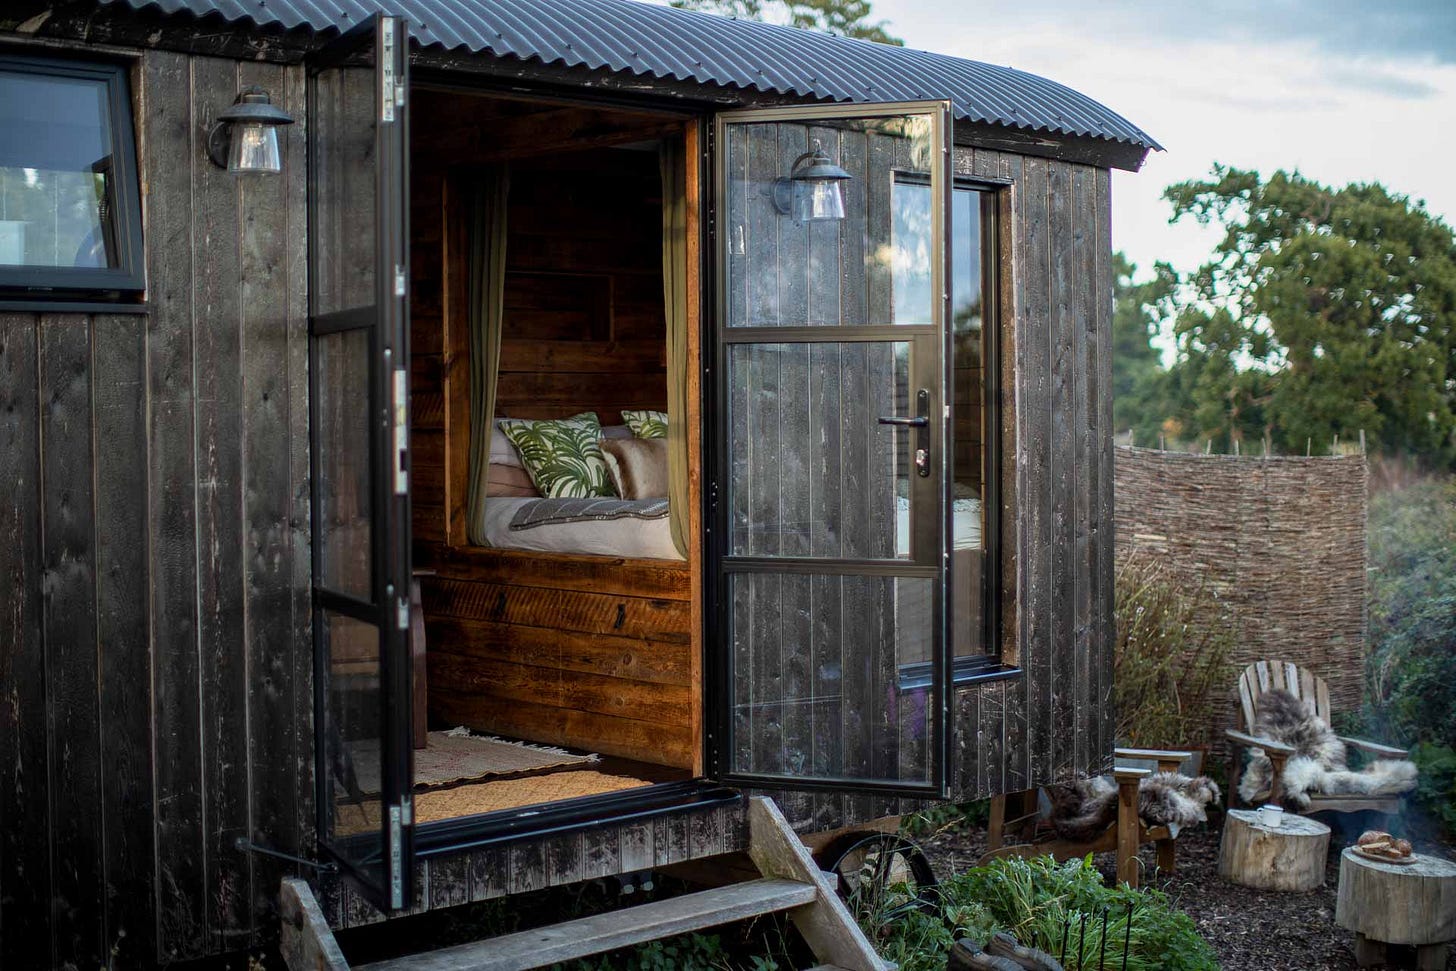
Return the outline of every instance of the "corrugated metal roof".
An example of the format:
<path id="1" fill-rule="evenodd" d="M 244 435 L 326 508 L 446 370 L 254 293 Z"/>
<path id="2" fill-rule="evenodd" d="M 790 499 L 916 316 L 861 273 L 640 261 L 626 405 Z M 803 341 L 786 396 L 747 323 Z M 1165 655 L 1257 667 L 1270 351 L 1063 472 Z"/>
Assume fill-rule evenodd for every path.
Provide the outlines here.
<path id="1" fill-rule="evenodd" d="M 1061 84 L 1018 70 L 928 52 L 843 38 L 825 33 L 688 11 L 629 0 L 100 0 L 139 9 L 156 8 L 170 14 L 217 15 L 226 20 L 320 32 L 347 28 L 378 11 L 403 16 L 419 46 L 460 49 L 591 70 L 621 72 L 838 101 L 900 101 L 950 98 L 959 119 L 1029 130 L 1099 138 L 1149 148 L 1161 148 L 1148 134 L 1105 106 Z"/>

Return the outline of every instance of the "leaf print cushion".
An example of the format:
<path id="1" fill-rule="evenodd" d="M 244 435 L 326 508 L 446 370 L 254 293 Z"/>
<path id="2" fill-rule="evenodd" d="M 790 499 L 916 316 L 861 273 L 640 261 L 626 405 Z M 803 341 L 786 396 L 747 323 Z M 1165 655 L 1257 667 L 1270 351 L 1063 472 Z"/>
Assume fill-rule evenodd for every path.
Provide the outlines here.
<path id="1" fill-rule="evenodd" d="M 547 498 L 586 498 L 614 496 L 605 460 L 599 444 L 600 424 L 595 412 L 586 412 L 565 419 L 549 420 L 503 419 L 497 425 L 515 447 L 528 474 L 540 495 Z"/>
<path id="2" fill-rule="evenodd" d="M 631 430 L 634 437 L 642 439 L 666 439 L 668 432 L 666 412 L 646 410 L 623 410 L 622 414 L 623 420 Z"/>

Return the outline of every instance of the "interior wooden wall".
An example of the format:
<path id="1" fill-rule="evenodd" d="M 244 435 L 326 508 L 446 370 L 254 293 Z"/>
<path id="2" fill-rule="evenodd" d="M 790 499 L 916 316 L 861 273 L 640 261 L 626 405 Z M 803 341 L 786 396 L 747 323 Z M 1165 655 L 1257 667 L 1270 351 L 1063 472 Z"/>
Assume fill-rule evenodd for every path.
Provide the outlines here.
<path id="1" fill-rule="evenodd" d="M 148 315 L 0 314 L 0 634 L 0 967 L 137 967 L 239 949 L 276 929 L 274 902 L 280 878 L 294 868 L 234 848 L 240 836 L 301 856 L 313 854 L 310 591 L 305 254 L 305 113 L 302 68 L 148 51 L 133 72 L 145 213 Z M 211 117 L 256 82 L 299 121 L 280 131 L 283 175 L 240 179 L 211 165 L 202 149 Z"/>
<path id="2" fill-rule="evenodd" d="M 463 464 L 468 453 L 468 426 L 453 420 L 447 397 L 468 403 L 468 355 L 446 346 L 446 334 L 464 335 L 468 320 L 467 229 L 463 214 L 471 160 L 511 163 L 504 328 L 496 408 L 498 416 L 561 417 L 593 409 L 604 424 L 621 423 L 621 409 L 666 409 L 665 325 L 661 273 L 661 195 L 656 152 L 599 147 L 569 151 L 571 124 L 591 125 L 585 144 L 614 132 L 616 141 L 656 137 L 671 128 L 660 116 L 554 107 L 548 103 L 484 98 L 424 90 L 415 97 L 411 155 L 411 250 L 413 527 L 417 542 L 463 542 Z M 461 129 L 495 128 L 527 155 L 509 162 L 509 150 L 462 141 Z M 462 112 L 476 121 L 472 126 L 458 125 Z"/>
<path id="3" fill-rule="evenodd" d="M 603 424 L 620 424 L 622 408 L 666 410 L 665 320 L 663 303 L 660 177 L 656 152 L 604 148 L 536 158 L 512 168 L 509 200 L 505 307 L 496 411 L 503 416 L 560 417 L 595 409 Z"/>

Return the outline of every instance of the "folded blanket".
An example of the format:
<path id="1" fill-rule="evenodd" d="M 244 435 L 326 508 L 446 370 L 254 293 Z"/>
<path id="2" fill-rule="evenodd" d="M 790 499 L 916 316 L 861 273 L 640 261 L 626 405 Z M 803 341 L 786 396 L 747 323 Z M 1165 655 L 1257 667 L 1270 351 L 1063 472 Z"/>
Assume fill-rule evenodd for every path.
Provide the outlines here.
<path id="1" fill-rule="evenodd" d="M 1296 751 L 1286 762 L 1281 781 L 1284 798 L 1301 810 L 1311 805 L 1310 793 L 1337 795 L 1394 795 L 1415 789 L 1417 781 L 1417 767 L 1407 760 L 1377 759 L 1357 772 L 1348 768 L 1346 746 L 1322 719 L 1318 718 L 1306 704 L 1286 691 L 1275 689 L 1260 694 L 1255 718 L 1254 735 L 1293 747 Z M 1239 786 L 1239 794 L 1248 804 L 1263 801 L 1272 791 L 1272 762 L 1261 748 L 1253 748 Z"/>
<path id="2" fill-rule="evenodd" d="M 1066 783 L 1045 787 L 1052 807 L 1049 822 L 1059 838 L 1087 842 L 1104 832 L 1116 820 L 1118 787 L 1110 776 L 1090 777 L 1079 774 Z M 1218 786 L 1206 777 L 1190 777 L 1174 772 L 1160 772 L 1139 780 L 1139 815 L 1145 827 L 1166 826 L 1175 837 L 1180 829 L 1206 820 L 1206 806 L 1217 801 L 1220 795 Z"/>
<path id="3" fill-rule="evenodd" d="M 543 498 L 524 503 L 513 515 L 509 527 L 513 532 L 543 526 L 592 521 L 602 521 L 629 518 L 649 520 L 667 517 L 669 513 L 668 499 L 664 498 L 645 500 L 627 500 L 615 498 Z"/>

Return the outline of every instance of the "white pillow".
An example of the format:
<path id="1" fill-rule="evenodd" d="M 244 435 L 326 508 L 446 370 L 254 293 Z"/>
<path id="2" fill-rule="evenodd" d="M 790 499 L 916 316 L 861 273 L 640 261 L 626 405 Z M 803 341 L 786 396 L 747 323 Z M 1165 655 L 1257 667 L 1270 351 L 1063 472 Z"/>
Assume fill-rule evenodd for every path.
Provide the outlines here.
<path id="1" fill-rule="evenodd" d="M 516 448 L 497 425 L 492 432 L 490 448 L 489 463 L 509 466 L 522 469 L 526 469 Z"/>

